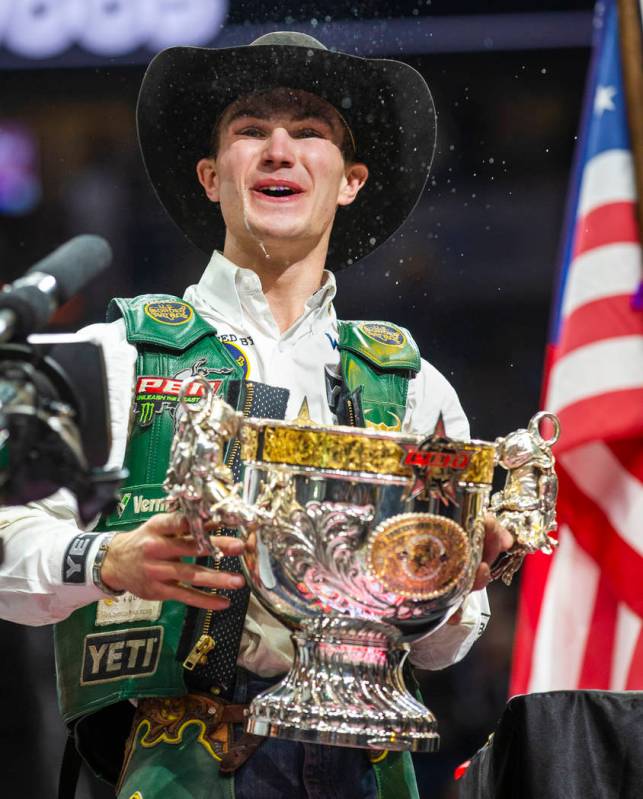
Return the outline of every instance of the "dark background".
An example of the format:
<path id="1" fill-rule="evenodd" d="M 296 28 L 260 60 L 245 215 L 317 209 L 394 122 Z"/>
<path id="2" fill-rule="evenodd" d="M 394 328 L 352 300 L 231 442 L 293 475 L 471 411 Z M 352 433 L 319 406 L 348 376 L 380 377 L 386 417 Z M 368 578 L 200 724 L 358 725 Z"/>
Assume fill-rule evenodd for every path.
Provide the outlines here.
<path id="1" fill-rule="evenodd" d="M 453 382 L 468 414 L 474 436 L 488 439 L 525 425 L 538 406 L 549 311 L 563 221 L 566 192 L 580 112 L 591 34 L 591 2 L 468 2 L 464 0 L 331 3 L 293 2 L 275 4 L 231 1 L 226 27 L 214 44 L 247 43 L 265 30 L 293 27 L 314 33 L 327 43 L 368 56 L 404 58 L 425 76 L 434 94 L 438 113 L 438 148 L 430 184 L 418 208 L 397 235 L 373 255 L 338 277 L 337 311 L 340 317 L 385 319 L 410 327 L 425 356 Z M 29 213 L 0 215 L 0 282 L 14 280 L 32 263 L 75 233 L 94 232 L 107 237 L 116 254 L 109 274 L 61 311 L 52 330 L 73 329 L 89 321 L 101 321 L 107 299 L 151 290 L 176 294 L 198 279 L 207 260 L 169 223 L 148 186 L 137 151 L 134 110 L 139 82 L 150 54 L 143 51 L 111 61 L 74 50 L 36 66 L 3 50 L 0 39 L 0 124 L 21 121 L 36 137 L 42 196 Z M 441 753 L 416 757 L 421 797 L 444 798 L 457 795 L 452 770 L 485 742 L 506 701 L 516 590 L 493 586 L 490 592 L 493 614 L 488 630 L 465 661 L 443 672 L 420 674 L 427 705 L 438 715 L 442 740 Z M 0 724 L 1 796 L 53 797 L 65 733 L 55 706 L 50 628 L 28 629 L 2 622 L 3 650 L 0 668 L 3 713 Z M 84 781 L 78 797 L 110 795 Z"/>

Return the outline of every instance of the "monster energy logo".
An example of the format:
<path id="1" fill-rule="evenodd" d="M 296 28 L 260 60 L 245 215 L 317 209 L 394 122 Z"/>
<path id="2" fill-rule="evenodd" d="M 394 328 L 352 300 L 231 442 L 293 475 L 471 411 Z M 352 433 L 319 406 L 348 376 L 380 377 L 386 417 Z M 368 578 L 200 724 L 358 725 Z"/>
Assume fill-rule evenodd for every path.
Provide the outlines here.
<path id="1" fill-rule="evenodd" d="M 152 422 L 153 416 L 155 412 L 155 404 L 152 400 L 151 402 L 143 402 L 139 404 L 139 423 L 144 426 L 148 425 Z"/>

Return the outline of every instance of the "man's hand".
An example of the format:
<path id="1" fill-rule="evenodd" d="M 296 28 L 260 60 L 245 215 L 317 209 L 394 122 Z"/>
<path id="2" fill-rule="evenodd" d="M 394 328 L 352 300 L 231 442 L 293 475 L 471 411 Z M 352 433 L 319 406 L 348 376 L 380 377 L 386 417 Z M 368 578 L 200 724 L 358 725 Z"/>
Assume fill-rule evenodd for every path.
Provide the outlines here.
<path id="1" fill-rule="evenodd" d="M 499 523 L 493 514 L 487 513 L 484 520 L 485 530 L 485 537 L 481 562 L 476 572 L 472 590 L 480 590 L 486 587 L 491 579 L 491 566 L 500 554 L 507 551 L 512 547 L 514 540 L 510 532 Z M 458 609 L 448 620 L 448 624 L 459 624 L 462 619 L 462 609 Z"/>
<path id="2" fill-rule="evenodd" d="M 118 534 L 113 537 L 101 569 L 101 578 L 105 585 L 115 591 L 125 590 L 141 598 L 149 600 L 174 600 L 203 609 L 222 610 L 228 607 L 229 599 L 196 590 L 193 586 L 218 589 L 237 589 L 246 584 L 243 576 L 182 562 L 182 557 L 199 555 L 196 543 L 190 535 L 186 518 L 180 513 L 165 513 L 153 516 L 134 531 Z M 239 539 L 227 536 L 213 536 L 212 541 L 227 555 L 240 555 L 244 550 L 244 543 Z"/>
<path id="3" fill-rule="evenodd" d="M 491 567 L 500 554 L 509 550 L 514 543 L 514 539 L 510 532 L 500 524 L 493 514 L 487 513 L 484 520 L 485 530 L 485 537 L 481 562 L 477 570 L 472 590 L 479 590 L 485 588 L 491 580 Z"/>

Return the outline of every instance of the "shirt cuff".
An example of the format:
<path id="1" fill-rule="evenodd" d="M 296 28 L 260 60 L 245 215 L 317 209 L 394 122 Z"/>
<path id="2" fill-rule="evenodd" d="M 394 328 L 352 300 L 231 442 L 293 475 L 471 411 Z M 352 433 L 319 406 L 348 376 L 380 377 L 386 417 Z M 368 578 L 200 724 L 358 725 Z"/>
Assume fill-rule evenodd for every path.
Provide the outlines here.
<path id="1" fill-rule="evenodd" d="M 109 533 L 104 532 L 98 533 L 79 530 L 73 537 L 58 541 L 49 557 L 52 581 L 58 577 L 61 586 L 53 591 L 55 595 L 52 599 L 51 609 L 56 621 L 65 618 L 78 609 L 108 596 L 94 584 L 92 570 L 95 558 L 102 542 Z"/>
<path id="2" fill-rule="evenodd" d="M 462 620 L 457 624 L 448 624 L 448 619 L 459 609 L 457 605 L 452 608 L 438 627 L 412 643 L 409 659 L 413 666 L 424 669 L 438 670 L 459 662 L 469 651 L 486 627 L 490 615 L 487 595 L 485 590 L 471 592 L 466 598 L 462 606 Z"/>
<path id="3" fill-rule="evenodd" d="M 34 511 L 21 509 L 21 514 L 14 513 L 12 519 L 0 518 L 0 530 L 5 558 L 0 567 L 0 618 L 27 625 L 42 625 L 60 621 L 79 608 L 97 601 L 105 596 L 92 582 L 92 568 L 94 560 L 104 534 L 86 534 L 69 522 L 48 518 Z"/>
<path id="4" fill-rule="evenodd" d="M 74 537 L 67 541 L 62 554 L 59 549 L 54 556 L 52 552 L 52 557 L 61 557 L 61 581 L 65 586 L 84 587 L 94 586 L 92 571 L 97 554 L 102 542 L 111 533 L 105 532 L 98 533 L 83 531 L 79 531 Z M 103 595 L 102 591 L 98 593 Z"/>

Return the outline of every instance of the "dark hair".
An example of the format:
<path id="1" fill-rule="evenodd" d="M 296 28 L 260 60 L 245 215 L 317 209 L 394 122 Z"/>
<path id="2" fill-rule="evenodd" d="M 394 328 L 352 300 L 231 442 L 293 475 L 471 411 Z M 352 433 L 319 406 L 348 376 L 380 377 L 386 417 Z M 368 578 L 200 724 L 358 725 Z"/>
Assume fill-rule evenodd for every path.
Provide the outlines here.
<path id="1" fill-rule="evenodd" d="M 211 134 L 210 140 L 209 157 L 217 157 L 222 125 L 230 118 L 231 114 L 248 113 L 252 115 L 267 116 L 274 112 L 275 107 L 288 111 L 295 111 L 299 114 L 322 117 L 332 124 L 327 111 L 328 107 L 332 108 L 341 123 L 342 131 L 342 138 L 340 149 L 345 162 L 350 163 L 356 161 L 356 155 L 353 135 L 342 115 L 336 109 L 321 98 L 310 93 L 294 90 L 284 87 L 278 87 L 243 96 L 234 101 L 224 109 L 215 122 Z"/>

